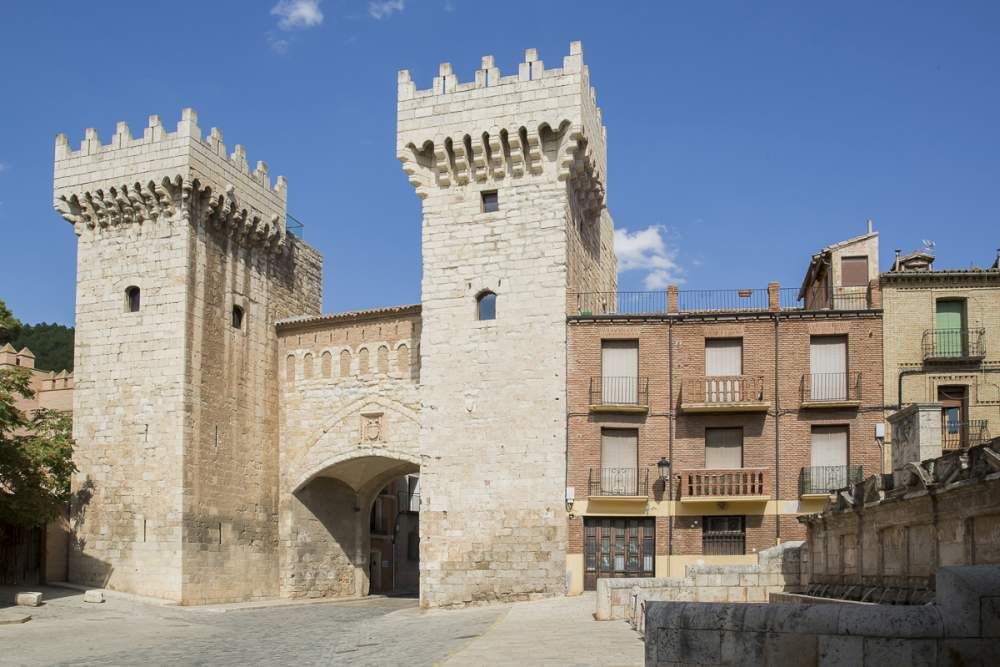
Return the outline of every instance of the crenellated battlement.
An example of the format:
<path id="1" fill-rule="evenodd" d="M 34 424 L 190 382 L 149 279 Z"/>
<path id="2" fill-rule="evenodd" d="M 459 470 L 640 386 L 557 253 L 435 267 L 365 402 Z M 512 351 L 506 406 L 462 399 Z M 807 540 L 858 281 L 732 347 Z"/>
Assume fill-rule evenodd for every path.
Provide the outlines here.
<path id="1" fill-rule="evenodd" d="M 442 63 L 430 89 L 418 90 L 407 69 L 399 71 L 397 79 L 397 156 L 420 198 L 426 198 L 431 187 L 446 188 L 476 183 L 553 175 L 574 185 L 579 203 L 585 208 L 602 208 L 605 202 L 606 133 L 580 42 L 573 42 L 561 68 L 546 69 L 536 50 L 528 48 L 516 75 L 503 76 L 491 55 L 484 56 L 471 82 L 460 83 L 450 63 Z"/>
<path id="2" fill-rule="evenodd" d="M 244 242 L 280 251 L 285 245 L 287 181 L 279 175 L 273 185 L 266 162 L 258 161 L 251 172 L 244 146 L 237 144 L 229 154 L 221 130 L 213 127 L 203 139 L 196 112 L 188 108 L 183 110 L 175 132 L 168 132 L 158 115 L 152 115 L 141 136 L 134 136 L 127 123 L 119 122 L 109 144 L 102 144 L 96 129 L 88 127 L 77 151 L 72 150 L 67 135 L 60 133 L 55 140 L 54 206 L 63 217 L 75 225 L 77 232 L 151 220 L 179 212 L 186 218 L 198 218 L 227 230 Z"/>

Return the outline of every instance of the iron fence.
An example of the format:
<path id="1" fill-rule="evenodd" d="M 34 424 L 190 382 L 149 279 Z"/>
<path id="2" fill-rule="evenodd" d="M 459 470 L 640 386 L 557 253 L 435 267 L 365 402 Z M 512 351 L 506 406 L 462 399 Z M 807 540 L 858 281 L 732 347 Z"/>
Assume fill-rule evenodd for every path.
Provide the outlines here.
<path id="1" fill-rule="evenodd" d="M 602 468 L 589 468 L 588 485 L 588 496 L 648 496 L 649 472 L 648 468 Z"/>
<path id="2" fill-rule="evenodd" d="M 702 536 L 702 551 L 703 555 L 741 555 L 745 554 L 745 531 L 709 531 L 705 530 Z"/>
<path id="3" fill-rule="evenodd" d="M 823 466 L 805 467 L 800 470 L 799 495 L 826 494 L 832 491 L 843 488 L 862 481 L 863 473 L 861 466 L 838 465 L 840 466 Z"/>
<path id="4" fill-rule="evenodd" d="M 648 406 L 648 378 L 632 376 L 614 377 L 602 377 L 591 377 L 589 391 L 590 405 L 611 405 Z"/>
<path id="5" fill-rule="evenodd" d="M 985 328 L 975 329 L 931 329 L 924 332 L 922 342 L 924 360 L 978 359 L 985 356 Z"/>
<path id="6" fill-rule="evenodd" d="M 832 310 L 867 310 L 870 306 L 868 295 L 865 293 L 854 293 L 852 294 L 836 294 L 832 296 Z"/>
<path id="7" fill-rule="evenodd" d="M 861 400 L 861 372 L 846 373 L 828 373 L 808 374 L 802 375 L 802 401 L 821 402 L 854 401 Z"/>
<path id="8" fill-rule="evenodd" d="M 667 313 L 667 291 L 626 291 L 624 292 L 592 292 L 576 294 L 576 314 L 584 316 L 599 315 L 633 315 Z"/>
<path id="9" fill-rule="evenodd" d="M 678 292 L 678 311 L 683 312 L 717 312 L 740 311 L 765 311 L 769 309 L 769 300 L 768 289 L 758 289 L 695 290 L 682 290 Z"/>
<path id="10" fill-rule="evenodd" d="M 942 425 L 942 448 L 946 450 L 964 449 L 982 444 L 990 440 L 990 434 L 988 428 L 988 420 L 970 420 L 968 421 L 945 421 Z"/>
<path id="11" fill-rule="evenodd" d="M 799 288 L 780 288 L 779 302 L 780 304 L 781 310 L 795 310 L 804 308 L 804 301 L 799 296 Z"/>

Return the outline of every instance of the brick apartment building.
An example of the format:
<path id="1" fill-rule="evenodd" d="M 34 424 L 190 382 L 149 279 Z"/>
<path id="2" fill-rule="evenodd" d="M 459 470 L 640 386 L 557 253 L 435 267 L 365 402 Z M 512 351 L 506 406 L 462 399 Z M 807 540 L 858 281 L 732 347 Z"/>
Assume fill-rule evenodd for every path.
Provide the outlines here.
<path id="1" fill-rule="evenodd" d="M 828 247 L 813 257 L 800 289 L 783 289 L 776 283 L 756 290 L 704 290 L 578 295 L 578 310 L 568 321 L 568 566 L 571 592 L 595 588 L 597 577 L 682 576 L 685 566 L 698 561 L 735 564 L 753 561 L 756 552 L 784 541 L 805 538 L 796 516 L 821 509 L 830 490 L 881 471 L 882 375 L 882 316 L 878 278 L 877 233 L 869 233 Z"/>

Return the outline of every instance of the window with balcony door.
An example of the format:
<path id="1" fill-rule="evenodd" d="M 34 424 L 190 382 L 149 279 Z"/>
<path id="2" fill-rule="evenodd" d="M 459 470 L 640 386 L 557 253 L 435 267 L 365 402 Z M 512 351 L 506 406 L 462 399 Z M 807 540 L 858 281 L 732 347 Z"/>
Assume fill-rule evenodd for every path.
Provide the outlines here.
<path id="1" fill-rule="evenodd" d="M 847 336 L 813 336 L 810 341 L 810 399 L 816 401 L 831 401 L 846 400 L 848 396 L 847 355 Z"/>
<path id="2" fill-rule="evenodd" d="M 957 449 L 969 447 L 969 434 L 967 414 L 968 398 L 968 386 L 938 386 L 938 401 L 942 407 L 942 448 L 947 449 Z"/>
<path id="3" fill-rule="evenodd" d="M 602 345 L 602 352 L 601 403 L 619 405 L 633 405 L 638 403 L 638 354 L 639 344 L 637 340 L 603 340 Z"/>
<path id="4" fill-rule="evenodd" d="M 743 467 L 743 428 L 708 428 L 705 432 L 705 468 L 710 470 L 727 469 L 738 469 Z"/>
<path id="5" fill-rule="evenodd" d="M 806 480 L 803 492 L 822 494 L 834 489 L 845 488 L 852 480 L 848 480 L 848 425 L 824 425 L 811 427 L 810 467 L 805 474 Z"/>
<path id="6" fill-rule="evenodd" d="M 742 339 L 706 339 L 705 344 L 705 401 L 711 403 L 729 403 L 744 400 L 752 400 L 753 396 L 745 399 L 742 384 Z"/>
<path id="7" fill-rule="evenodd" d="M 627 429 L 605 428 L 602 432 L 600 483 L 602 494 L 628 496 L 638 495 L 638 463 L 637 459 L 638 433 L 637 429 Z"/>
<path id="8" fill-rule="evenodd" d="M 965 334 L 966 324 L 966 305 L 964 300 L 958 299 L 941 299 L 936 301 L 934 340 L 934 352 L 936 357 L 962 357 L 966 348 Z"/>

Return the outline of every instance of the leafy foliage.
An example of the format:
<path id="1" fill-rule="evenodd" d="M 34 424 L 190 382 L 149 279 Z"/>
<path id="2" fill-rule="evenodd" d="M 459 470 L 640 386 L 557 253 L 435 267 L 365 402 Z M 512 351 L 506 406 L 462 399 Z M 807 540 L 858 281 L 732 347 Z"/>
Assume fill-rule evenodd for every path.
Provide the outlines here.
<path id="1" fill-rule="evenodd" d="M 33 325 L 29 324 L 22 325 L 20 333 L 14 340 L 13 346 L 19 350 L 24 347 L 28 347 L 35 355 L 35 367 L 42 370 L 58 371 L 63 370 L 73 371 L 74 337 L 75 329 L 59 324 L 43 323 Z"/>
<path id="2" fill-rule="evenodd" d="M 0 298 L 0 346 L 12 341 L 19 336 L 23 325 L 13 314 L 8 308 L 3 300 Z"/>
<path id="3" fill-rule="evenodd" d="M 30 384 L 30 375 L 26 370 L 17 368 L 0 369 L 0 522 L 28 527 L 41 525 L 56 515 L 69 500 L 71 475 L 76 469 L 72 461 L 72 418 L 67 414 L 45 409 L 37 411 L 29 417 L 18 409 L 16 403 L 19 398 L 30 398 L 33 394 Z"/>

